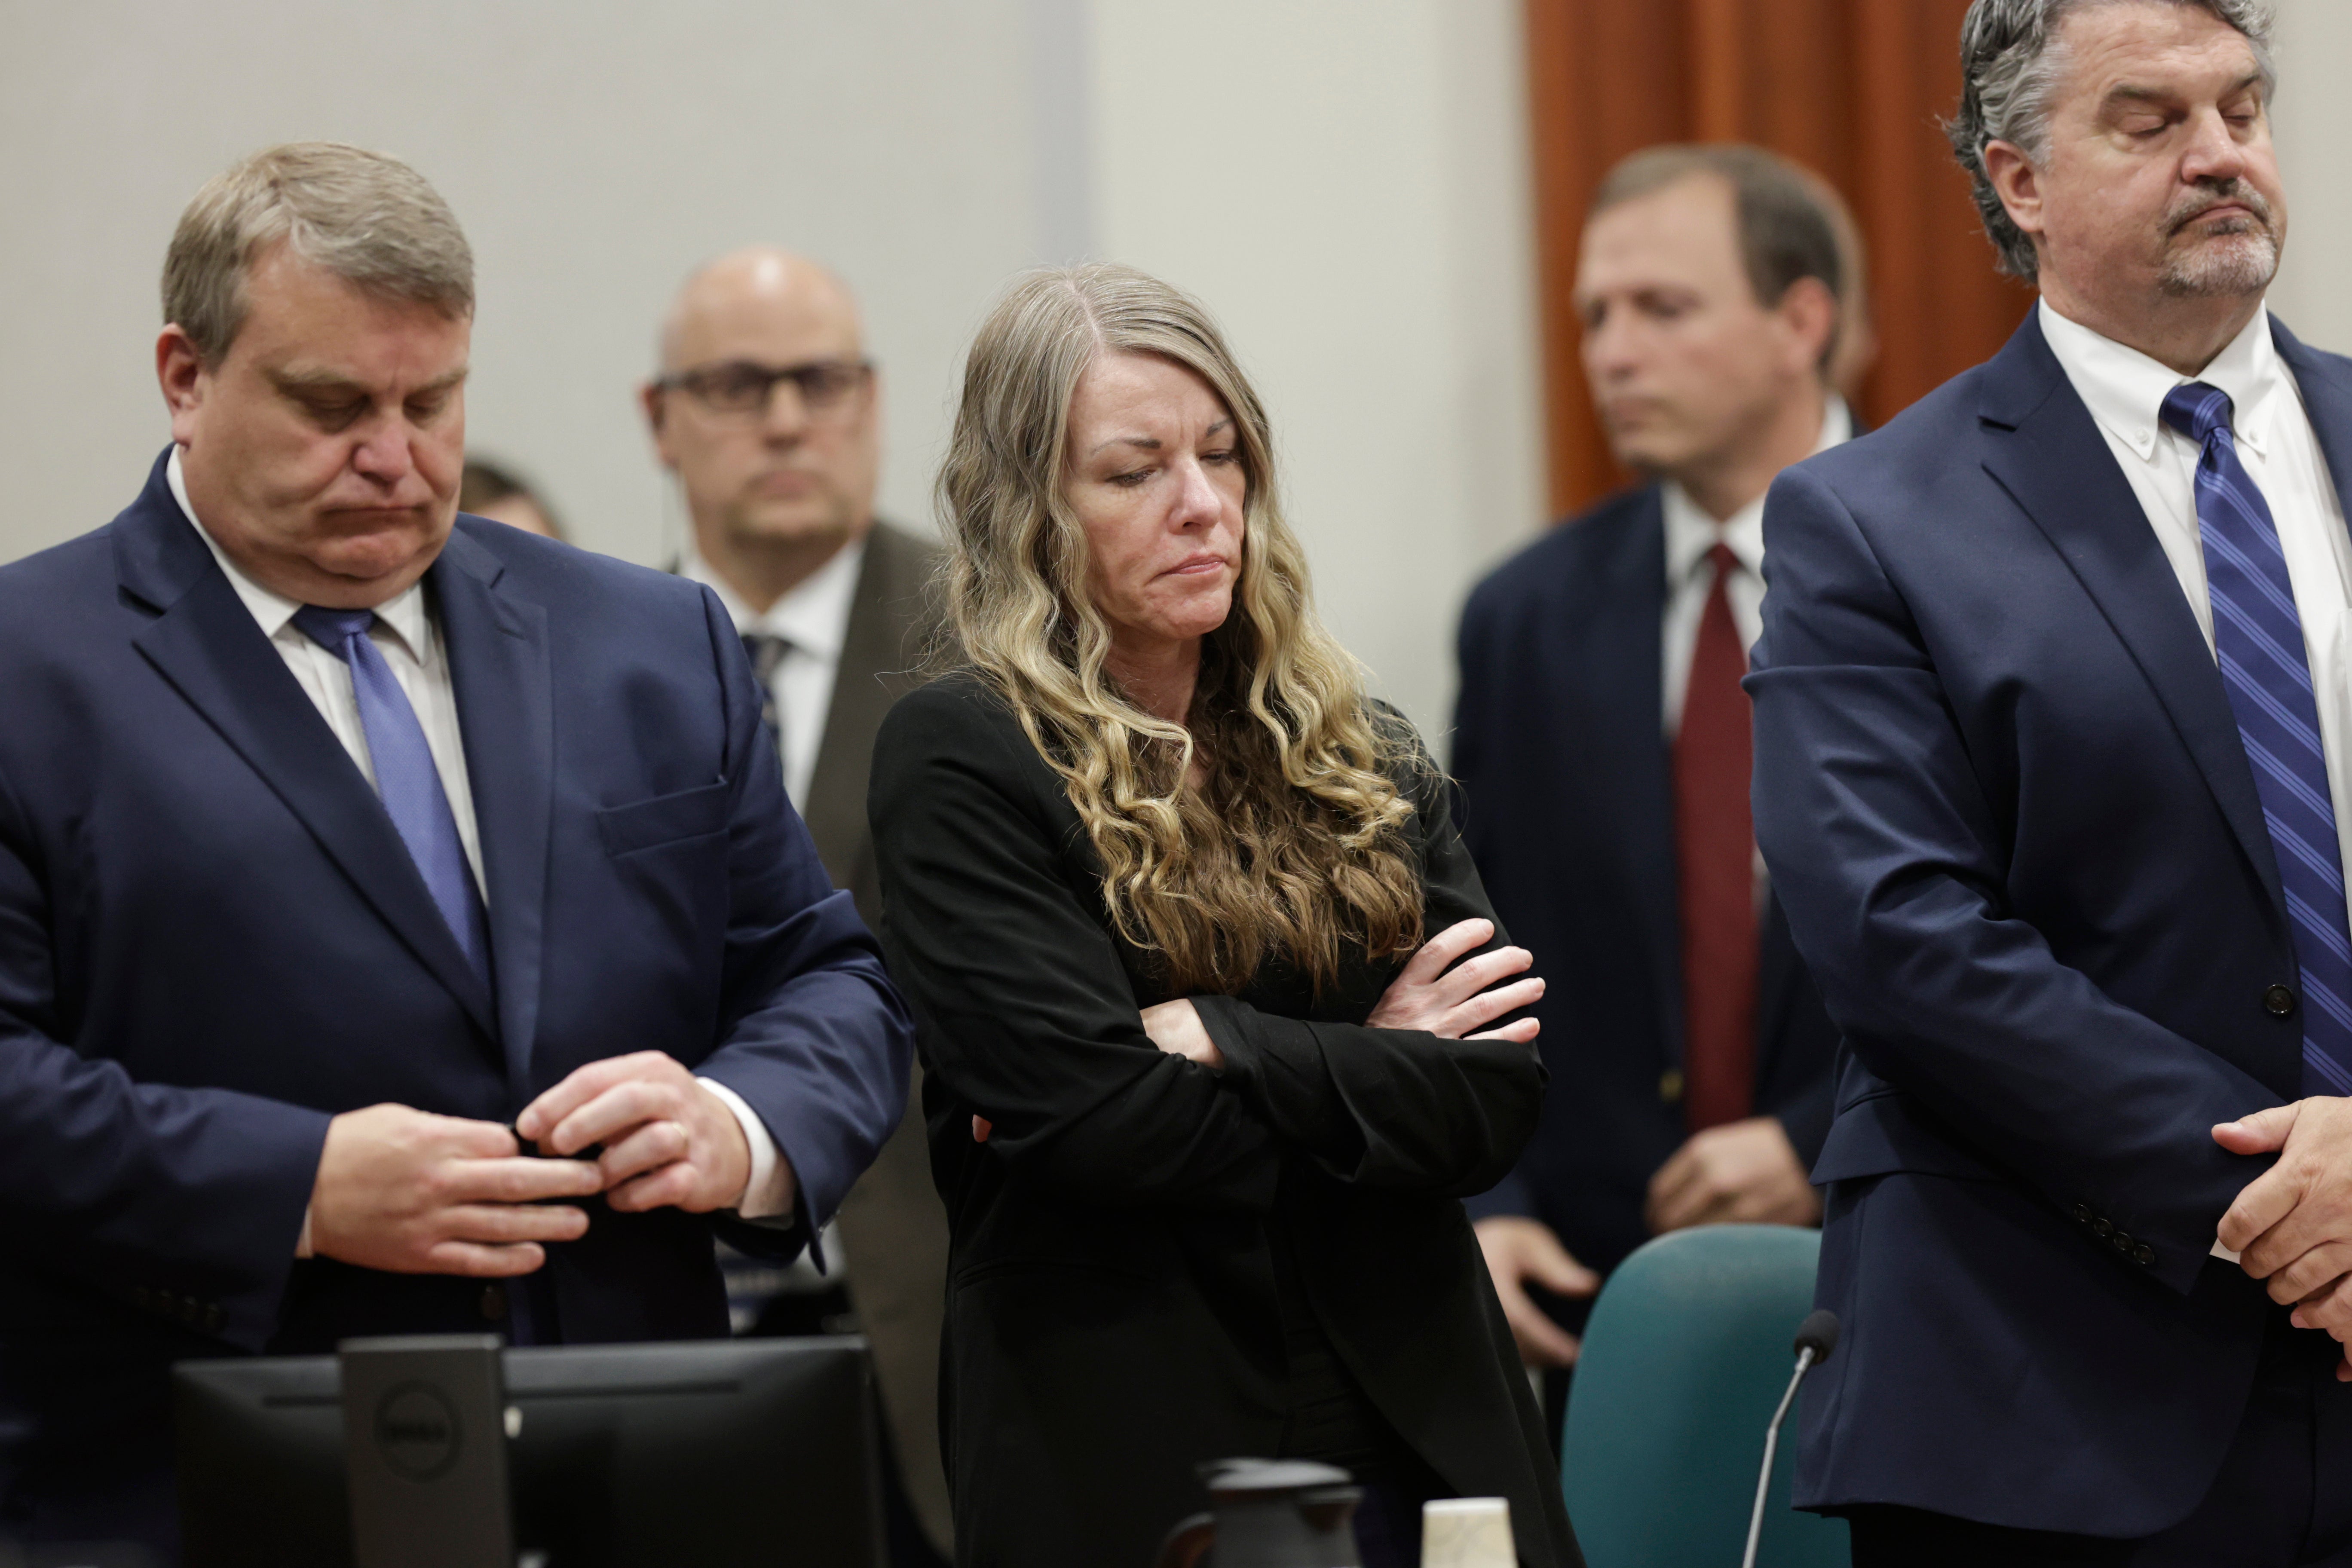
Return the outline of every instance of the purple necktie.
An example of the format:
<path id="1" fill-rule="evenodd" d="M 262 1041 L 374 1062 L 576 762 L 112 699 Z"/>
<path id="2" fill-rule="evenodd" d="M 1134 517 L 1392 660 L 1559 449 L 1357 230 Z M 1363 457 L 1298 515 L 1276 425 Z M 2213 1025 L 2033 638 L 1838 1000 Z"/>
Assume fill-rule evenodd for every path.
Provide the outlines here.
<path id="1" fill-rule="evenodd" d="M 487 979 L 489 972 L 485 913 L 451 807 L 419 721 L 393 671 L 367 633 L 376 617 L 373 611 L 305 606 L 291 618 L 300 631 L 348 665 L 381 800 L 416 866 L 432 898 L 472 966 Z"/>

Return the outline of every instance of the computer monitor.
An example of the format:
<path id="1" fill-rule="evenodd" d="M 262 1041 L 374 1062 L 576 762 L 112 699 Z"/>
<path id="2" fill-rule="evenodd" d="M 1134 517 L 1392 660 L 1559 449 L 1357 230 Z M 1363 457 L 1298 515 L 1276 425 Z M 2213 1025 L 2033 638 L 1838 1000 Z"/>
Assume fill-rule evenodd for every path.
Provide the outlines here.
<path id="1" fill-rule="evenodd" d="M 501 1352 L 510 1432 L 508 1458 L 520 1561 L 551 1568 L 880 1568 L 885 1561 L 875 1405 L 866 1342 L 852 1336 L 516 1349 Z M 349 1568 L 352 1551 L 336 1358 L 307 1357 L 184 1362 L 175 1368 L 175 1436 L 185 1568 Z"/>

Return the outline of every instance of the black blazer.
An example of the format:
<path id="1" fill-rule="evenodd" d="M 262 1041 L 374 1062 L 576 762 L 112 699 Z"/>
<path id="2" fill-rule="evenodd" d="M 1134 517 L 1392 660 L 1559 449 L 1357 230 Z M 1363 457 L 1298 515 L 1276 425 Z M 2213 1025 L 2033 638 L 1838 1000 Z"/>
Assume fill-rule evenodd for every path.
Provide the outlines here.
<path id="1" fill-rule="evenodd" d="M 1462 830 L 1499 913 L 1548 981 L 1539 1045 L 1553 1084 L 1538 1130 L 1509 1181 L 1472 1205 L 1476 1214 L 1528 1214 L 1547 1223 L 1582 1262 L 1606 1271 L 1650 1237 L 1642 1215 L 1649 1179 L 1688 1135 L 1678 1090 L 1684 1021 L 1670 759 L 1662 724 L 1661 624 L 1666 598 L 1662 492 L 1654 485 L 1616 496 L 1517 552 L 1473 591 L 1461 625 L 1454 767 L 1465 799 Z M 1763 923 L 1755 1109 L 1779 1118 L 1809 1165 L 1826 1134 L 1837 1033 L 1796 952 L 1776 897 Z"/>
<path id="2" fill-rule="evenodd" d="M 942 1426 L 962 1564 L 1149 1564 L 1167 1528 L 1202 1502 L 1197 1461 L 1277 1449 L 1288 1394 L 1269 1230 L 1286 1233 L 1304 1294 L 1338 1355 L 1409 1447 L 1461 1493 L 1508 1496 L 1526 1563 L 1580 1563 L 1538 1417 L 1459 1199 L 1498 1180 L 1536 1123 L 1543 1074 L 1532 1047 L 1361 1026 L 1398 965 L 1357 961 L 1318 1002 L 1295 971 L 1269 965 L 1236 995 L 1194 998 L 1228 1065 L 1220 1075 L 1150 1045 L 1139 1010 L 1171 997 L 1148 956 L 1114 936 L 1099 895 L 1100 868 L 1062 784 L 1008 711 L 971 676 L 952 676 L 903 698 L 878 737 L 869 805 L 882 878 L 886 953 L 917 1016 L 935 1176 L 949 1205 L 951 1244 Z M 1409 831 L 1424 867 L 1430 930 L 1490 911 L 1432 769 L 1403 779 L 1419 810 Z M 995 1123 L 985 1146 L 971 1137 L 974 1112 Z"/>

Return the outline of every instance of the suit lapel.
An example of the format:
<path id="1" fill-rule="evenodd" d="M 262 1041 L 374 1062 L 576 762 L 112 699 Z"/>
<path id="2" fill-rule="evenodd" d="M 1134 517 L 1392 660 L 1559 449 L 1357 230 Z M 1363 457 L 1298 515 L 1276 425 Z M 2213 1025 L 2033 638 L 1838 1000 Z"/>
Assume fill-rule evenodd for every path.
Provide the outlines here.
<path id="1" fill-rule="evenodd" d="M 503 568 L 497 557 L 458 531 L 426 578 L 437 603 L 448 654 L 482 850 L 499 1028 L 509 1086 L 520 1097 L 530 1089 L 545 937 L 545 905 L 553 777 L 551 674 L 545 610 L 498 587 Z"/>
<path id="2" fill-rule="evenodd" d="M 449 931 L 382 803 L 266 637 L 161 479 L 161 468 L 145 495 L 115 522 L 118 570 L 126 589 L 162 613 L 132 640 L 140 651 L 280 798 L 397 935 L 456 997 L 487 1036 L 496 1036 L 489 993 Z"/>
<path id="3" fill-rule="evenodd" d="M 2352 521 L 2352 373 L 2341 358 L 2315 353 L 2293 335 L 2283 323 L 2271 319 L 2274 344 L 2294 375 L 2306 415 L 2313 428 L 2346 517 Z"/>
<path id="4" fill-rule="evenodd" d="M 854 887 L 860 847 L 866 837 L 866 793 L 874 741 L 890 705 L 909 685 L 905 674 L 917 651 L 907 645 L 919 611 L 926 550 L 919 542 L 900 535 L 887 524 L 877 523 L 869 534 L 846 625 L 823 733 L 803 813 L 818 854 L 836 886 Z"/>
<path id="5" fill-rule="evenodd" d="M 1979 415 L 1987 435 L 1983 465 L 2049 539 L 2137 662 L 2203 776 L 2282 921 L 2285 909 L 2272 846 L 2242 743 L 2215 661 L 2152 526 L 2080 396 L 2075 393 L 2040 330 L 2038 312 L 2032 312 L 1985 374 Z"/>
<path id="6" fill-rule="evenodd" d="M 1666 571 L 1663 497 L 1654 486 L 1624 544 L 1608 563 L 1593 622 L 1590 658 L 1574 649 L 1563 668 L 1591 668 L 1588 693 L 1597 722 L 1595 734 L 1569 742 L 1591 763 L 1606 758 L 1598 773 L 1601 796 L 1608 802 L 1639 929 L 1652 954 L 1651 974 L 1659 993 L 1654 1001 L 1670 1059 L 1680 1060 L 1684 1010 L 1671 773 L 1664 732 L 1660 628 L 1665 606 Z"/>

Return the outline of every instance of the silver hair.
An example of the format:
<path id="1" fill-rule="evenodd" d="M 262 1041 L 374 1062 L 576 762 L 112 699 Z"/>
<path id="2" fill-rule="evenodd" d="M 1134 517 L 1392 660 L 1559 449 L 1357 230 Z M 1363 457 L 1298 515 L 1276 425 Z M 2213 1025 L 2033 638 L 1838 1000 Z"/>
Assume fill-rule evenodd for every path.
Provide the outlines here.
<path id="1" fill-rule="evenodd" d="M 2038 276 L 2038 264 L 2032 239 L 2010 217 L 1985 169 L 1983 148 L 1996 139 L 2014 144 L 2037 164 L 2045 153 L 2052 101 L 2067 61 L 2058 37 L 2063 20 L 2081 8 L 2115 0 L 1972 0 L 1961 29 L 1962 94 L 1958 114 L 1944 127 L 1956 154 L 1971 177 L 1976 203 L 2003 271 L 2030 282 Z M 2166 0 L 2168 4 L 2205 10 L 2247 37 L 2263 78 L 2266 97 L 2275 88 L 2271 11 L 2262 0 Z"/>
<path id="2" fill-rule="evenodd" d="M 161 283 L 164 320 L 184 330 L 203 361 L 216 364 L 241 329 L 247 310 L 245 279 L 261 253 L 282 240 L 296 256 L 322 267 L 365 291 L 422 304 L 453 319 L 470 316 L 474 307 L 473 259 L 468 244 L 447 205 L 424 178 L 399 159 L 341 143 L 315 142 L 281 144 L 252 154 L 206 184 L 185 208 L 168 248 Z"/>

